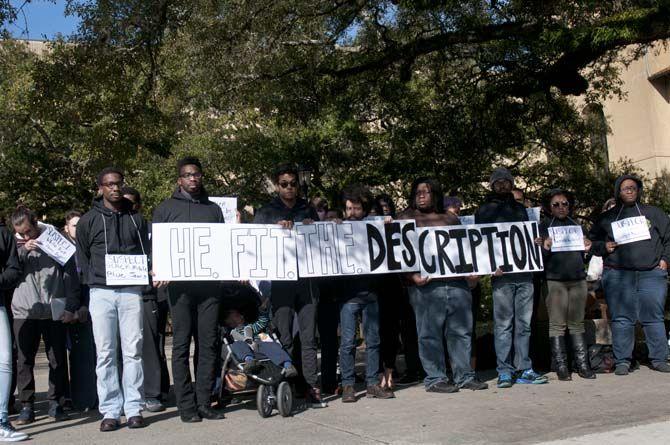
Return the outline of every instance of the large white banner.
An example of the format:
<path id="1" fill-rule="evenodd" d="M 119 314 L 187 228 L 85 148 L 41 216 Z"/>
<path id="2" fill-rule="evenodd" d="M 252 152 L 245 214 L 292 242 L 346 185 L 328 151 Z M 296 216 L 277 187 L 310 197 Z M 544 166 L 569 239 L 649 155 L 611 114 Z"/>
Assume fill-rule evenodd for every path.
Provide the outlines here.
<path id="1" fill-rule="evenodd" d="M 538 224 L 534 222 L 525 222 L 433 227 L 418 228 L 418 251 L 421 262 L 421 272 L 423 276 L 436 277 L 445 277 L 493 274 L 499 267 L 504 273 L 535 272 L 543 269 L 541 250 L 534 241 L 538 236 Z"/>
<path id="2" fill-rule="evenodd" d="M 380 220 L 368 220 L 364 221 L 345 221 L 339 224 L 331 222 L 320 222 L 306 225 L 296 224 L 299 276 L 304 277 L 320 277 L 419 271 L 419 266 L 415 251 L 416 241 L 415 221 L 397 221 L 387 224 Z"/>
<path id="3" fill-rule="evenodd" d="M 277 225 L 189 223 L 159 223 L 152 225 L 152 265 L 155 281 L 247 280 L 296 280 L 298 275 L 295 251 L 295 231 L 282 228 Z"/>

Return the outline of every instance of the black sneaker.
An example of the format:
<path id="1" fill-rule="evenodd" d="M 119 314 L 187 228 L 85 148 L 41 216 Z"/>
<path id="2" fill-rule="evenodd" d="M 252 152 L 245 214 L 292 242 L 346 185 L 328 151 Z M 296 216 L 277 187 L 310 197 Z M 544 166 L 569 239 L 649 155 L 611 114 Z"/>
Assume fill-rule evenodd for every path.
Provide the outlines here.
<path id="1" fill-rule="evenodd" d="M 485 390 L 489 387 L 487 383 L 483 382 L 482 382 L 476 378 L 472 378 L 464 383 L 458 388 L 463 389 L 469 389 L 474 391 L 479 390 Z"/>
<path id="2" fill-rule="evenodd" d="M 624 363 L 616 365 L 614 373 L 615 375 L 622 376 L 628 375 L 630 371 L 630 365 L 626 364 L 627 363 Z"/>
<path id="3" fill-rule="evenodd" d="M 458 387 L 448 382 L 442 381 L 430 386 L 426 388 L 426 392 L 447 393 L 454 393 L 459 391 Z"/>
<path id="4" fill-rule="evenodd" d="M 32 407 L 33 406 L 25 405 L 21 410 L 17 419 L 15 423 L 18 425 L 25 425 L 33 423 L 35 419 L 34 411 Z"/>
<path id="5" fill-rule="evenodd" d="M 405 373 L 393 383 L 398 386 L 409 386 L 417 384 L 420 380 L 417 374 L 415 373 Z"/>
<path id="6" fill-rule="evenodd" d="M 217 411 L 207 406 L 201 406 L 197 408 L 197 413 L 201 418 L 209 420 L 220 420 L 225 418 L 224 412 Z"/>
<path id="7" fill-rule="evenodd" d="M 661 372 L 666 373 L 670 373 L 670 365 L 666 362 L 661 362 L 652 365 L 652 369 Z"/>

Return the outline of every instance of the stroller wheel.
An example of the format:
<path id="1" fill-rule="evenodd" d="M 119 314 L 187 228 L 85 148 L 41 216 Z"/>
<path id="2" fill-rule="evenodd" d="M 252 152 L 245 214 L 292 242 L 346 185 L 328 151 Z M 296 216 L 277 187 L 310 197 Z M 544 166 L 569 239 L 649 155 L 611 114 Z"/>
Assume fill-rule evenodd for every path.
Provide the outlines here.
<path id="1" fill-rule="evenodd" d="M 277 405 L 279 413 L 283 417 L 287 417 L 291 414 L 293 402 L 293 395 L 291 387 L 289 383 L 284 381 L 278 385 L 277 394 Z"/>
<path id="2" fill-rule="evenodd" d="M 258 387 L 256 395 L 257 409 L 261 417 L 265 418 L 269 417 L 272 412 L 274 405 L 275 398 L 271 387 L 263 384 Z"/>

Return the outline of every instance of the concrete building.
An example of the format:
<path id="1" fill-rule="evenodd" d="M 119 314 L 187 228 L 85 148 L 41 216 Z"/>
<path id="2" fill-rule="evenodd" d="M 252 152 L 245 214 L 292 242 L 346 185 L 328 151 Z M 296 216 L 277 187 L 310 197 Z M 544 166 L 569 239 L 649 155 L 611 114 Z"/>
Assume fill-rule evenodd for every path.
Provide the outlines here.
<path id="1" fill-rule="evenodd" d="M 593 136 L 600 138 L 601 144 L 606 151 L 609 162 L 615 162 L 626 157 L 638 166 L 651 178 L 658 177 L 664 168 L 670 171 L 670 40 L 666 46 L 660 43 L 649 49 L 644 55 L 621 70 L 622 88 L 626 96 L 621 99 L 616 97 L 603 102 L 602 108 L 592 107 L 585 111 L 594 117 L 606 120 L 609 131 Z"/>

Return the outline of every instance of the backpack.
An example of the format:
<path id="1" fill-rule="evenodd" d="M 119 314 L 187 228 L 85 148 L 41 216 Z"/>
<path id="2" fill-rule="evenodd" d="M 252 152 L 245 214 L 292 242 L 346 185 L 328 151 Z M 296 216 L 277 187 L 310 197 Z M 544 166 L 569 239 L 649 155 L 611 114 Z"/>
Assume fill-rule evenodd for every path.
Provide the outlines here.
<path id="1" fill-rule="evenodd" d="M 615 365 L 615 361 L 611 345 L 605 345 L 596 344 L 589 346 L 588 351 L 589 362 L 592 370 L 597 373 L 611 373 L 614 369 Z"/>

